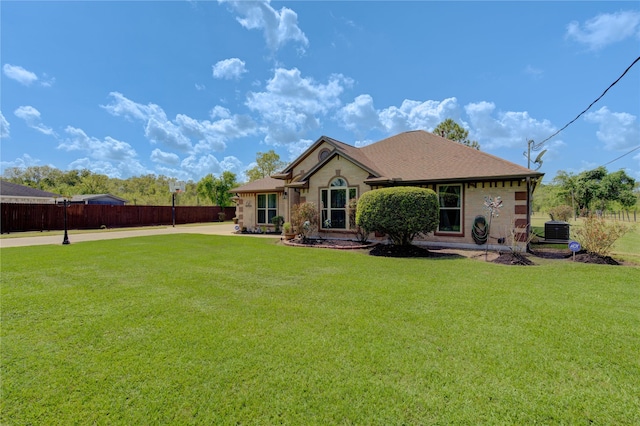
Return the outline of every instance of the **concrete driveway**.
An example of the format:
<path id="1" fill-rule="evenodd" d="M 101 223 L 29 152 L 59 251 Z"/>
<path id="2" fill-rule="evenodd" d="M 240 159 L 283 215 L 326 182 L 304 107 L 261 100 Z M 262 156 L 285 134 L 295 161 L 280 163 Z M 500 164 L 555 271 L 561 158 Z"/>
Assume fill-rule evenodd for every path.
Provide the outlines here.
<path id="1" fill-rule="evenodd" d="M 235 234 L 235 225 L 232 223 L 223 223 L 221 224 L 185 225 L 140 229 L 128 230 L 124 228 L 95 231 L 95 232 L 76 231 L 72 230 L 67 233 L 71 244 L 88 241 L 124 238 L 155 235 L 182 234 L 196 234 L 238 236 L 242 234 Z M 55 244 L 62 244 L 63 239 L 63 235 L 56 232 L 56 235 L 45 235 L 48 233 L 44 232 L 38 236 L 21 237 L 19 233 L 11 234 L 0 239 L 0 248 Z M 260 237 L 281 238 L 278 236 L 256 234 Z M 10 236 L 15 235 L 15 238 Z"/>

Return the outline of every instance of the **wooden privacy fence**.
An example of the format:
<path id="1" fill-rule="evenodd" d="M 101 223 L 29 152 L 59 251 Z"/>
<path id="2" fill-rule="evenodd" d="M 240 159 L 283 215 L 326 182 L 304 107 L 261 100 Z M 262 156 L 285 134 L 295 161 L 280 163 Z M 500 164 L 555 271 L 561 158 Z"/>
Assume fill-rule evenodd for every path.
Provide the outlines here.
<path id="1" fill-rule="evenodd" d="M 99 229 L 103 227 L 112 228 L 165 225 L 173 225 L 172 206 L 148 206 L 71 204 L 67 206 L 68 229 Z M 14 232 L 60 230 L 64 229 L 64 206 L 51 204 L 23 204 L 1 203 L 1 233 L 7 233 Z M 235 207 L 199 206 L 175 206 L 175 224 L 214 222 L 219 222 L 219 212 L 224 212 L 228 221 L 235 216 Z"/>

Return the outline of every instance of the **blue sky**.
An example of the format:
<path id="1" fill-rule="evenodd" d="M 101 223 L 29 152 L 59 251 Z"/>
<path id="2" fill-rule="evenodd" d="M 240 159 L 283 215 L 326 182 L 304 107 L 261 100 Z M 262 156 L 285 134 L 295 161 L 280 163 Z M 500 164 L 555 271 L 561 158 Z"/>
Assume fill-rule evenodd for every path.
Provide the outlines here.
<path id="1" fill-rule="evenodd" d="M 640 6 L 633 1 L 499 2 L 296 1 L 292 2 L 170 1 L 97 2 L 93 1 L 1 1 L 0 6 L 1 41 L 0 120 L 1 168 L 51 165 L 62 170 L 83 169 L 122 178 L 152 173 L 195 182 L 209 173 L 235 172 L 241 180 L 258 153 L 274 149 L 286 162 L 293 159 L 323 134 L 358 147 L 410 129 L 431 129 L 448 117 L 467 128 L 482 150 L 526 166 L 527 139 L 541 142 L 573 119 L 613 83 L 640 54 Z M 605 164 L 609 171 L 623 169 L 640 181 L 640 139 L 640 62 L 595 105 L 568 128 L 545 143 L 542 170 L 548 183 L 560 169 L 575 173 Z"/>

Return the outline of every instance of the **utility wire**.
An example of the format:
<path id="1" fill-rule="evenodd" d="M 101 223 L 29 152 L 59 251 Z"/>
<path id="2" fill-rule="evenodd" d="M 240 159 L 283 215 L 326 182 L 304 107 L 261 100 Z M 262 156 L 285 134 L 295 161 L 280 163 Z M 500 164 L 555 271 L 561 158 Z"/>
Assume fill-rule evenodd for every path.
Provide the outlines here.
<path id="1" fill-rule="evenodd" d="M 637 150 L 640 149 L 640 145 L 639 145 L 628 152 L 606 163 L 601 166 L 602 167 L 606 166 L 628 155 Z"/>
<path id="2" fill-rule="evenodd" d="M 627 67 L 627 68 L 618 79 L 613 82 L 602 94 L 589 105 L 586 109 L 581 112 L 572 120 L 563 127 L 553 134 L 541 142 L 536 144 L 536 146 L 540 147 L 546 142 L 557 135 L 573 123 L 581 116 L 585 113 L 597 102 L 606 94 L 608 90 L 612 88 L 616 84 L 617 84 L 622 77 L 638 62 L 640 61 L 640 56 L 634 60 L 632 64 Z"/>

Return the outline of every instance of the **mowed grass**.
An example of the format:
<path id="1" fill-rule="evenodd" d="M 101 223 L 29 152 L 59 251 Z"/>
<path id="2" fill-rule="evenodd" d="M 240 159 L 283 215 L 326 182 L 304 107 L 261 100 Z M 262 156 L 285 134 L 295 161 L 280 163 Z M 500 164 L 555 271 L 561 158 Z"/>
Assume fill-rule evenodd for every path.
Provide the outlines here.
<path id="1" fill-rule="evenodd" d="M 501 266 L 468 259 L 397 259 L 372 257 L 359 252 L 285 247 L 270 239 L 181 234 L 52 246 L 2 249 L 1 425 L 42 424 L 316 424 L 640 424 L 640 268 L 581 264 L 561 260 L 532 267 Z"/>

